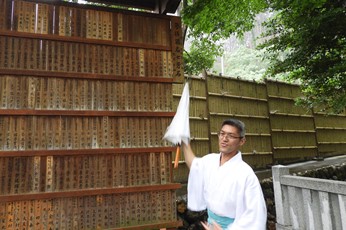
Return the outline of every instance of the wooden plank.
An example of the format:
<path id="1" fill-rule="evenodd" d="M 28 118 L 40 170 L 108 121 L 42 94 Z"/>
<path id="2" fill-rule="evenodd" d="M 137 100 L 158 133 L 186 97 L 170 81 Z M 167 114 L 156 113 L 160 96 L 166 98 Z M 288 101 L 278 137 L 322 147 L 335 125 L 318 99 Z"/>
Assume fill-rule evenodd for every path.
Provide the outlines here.
<path id="1" fill-rule="evenodd" d="M 64 198 L 81 197 L 98 195 L 117 194 L 135 193 L 142 192 L 147 192 L 154 191 L 156 192 L 170 190 L 175 190 L 181 188 L 181 184 L 171 183 L 172 184 L 158 185 L 135 186 L 129 187 L 108 188 L 96 189 L 98 188 L 92 190 L 88 189 L 75 191 L 64 191 L 44 193 L 35 193 L 21 194 L 1 195 L 0 198 L 4 201 L 9 202 L 13 202 L 23 200 L 38 200 L 43 199 L 60 198 Z"/>

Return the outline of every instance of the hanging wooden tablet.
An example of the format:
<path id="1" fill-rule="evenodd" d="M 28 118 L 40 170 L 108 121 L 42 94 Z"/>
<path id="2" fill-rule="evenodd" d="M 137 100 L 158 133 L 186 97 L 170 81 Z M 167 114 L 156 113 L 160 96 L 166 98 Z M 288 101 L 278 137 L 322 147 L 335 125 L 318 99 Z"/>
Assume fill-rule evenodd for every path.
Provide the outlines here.
<path id="1" fill-rule="evenodd" d="M 127 97 L 126 93 L 127 93 L 126 89 L 127 85 L 126 82 L 122 81 L 121 81 L 119 82 L 118 83 L 117 95 L 118 103 L 118 111 L 126 111 L 127 101 L 126 97 Z"/>
<path id="2" fill-rule="evenodd" d="M 54 227 L 54 220 L 53 203 L 53 199 L 48 199 L 46 204 L 47 216 L 46 214 L 47 218 L 47 221 L 46 219 L 47 225 L 47 229 L 53 229 Z"/>
<path id="3" fill-rule="evenodd" d="M 16 211 L 19 212 L 19 215 L 16 215 L 17 223 L 17 228 L 20 229 L 28 229 L 27 221 L 28 219 L 28 202 L 26 201 L 21 201 L 19 202 L 15 202 L 17 203 L 16 206 L 17 206 Z M 0 225 L 1 227 L 1 223 Z"/>
<path id="4" fill-rule="evenodd" d="M 91 226 L 94 230 L 95 229 L 97 228 L 97 203 L 96 196 L 92 196 L 90 201 L 91 217 Z"/>
<path id="5" fill-rule="evenodd" d="M 7 67 L 8 61 L 9 60 L 8 57 L 8 50 L 7 41 L 8 39 L 6 37 L 0 36 L 0 67 L 5 68 Z"/>
<path id="6" fill-rule="evenodd" d="M 112 173 L 113 173 L 112 167 L 112 163 L 113 159 L 112 155 L 106 155 L 105 158 L 105 162 L 106 160 L 105 165 L 105 182 L 104 186 L 108 188 L 111 188 L 113 183 Z"/>
<path id="7" fill-rule="evenodd" d="M 56 117 L 52 122 L 54 123 L 52 124 L 53 130 L 53 149 L 60 149 L 61 145 L 61 137 L 62 121 L 61 117 Z"/>
<path id="8" fill-rule="evenodd" d="M 13 150 L 18 150 L 18 138 L 17 121 L 17 117 L 10 117 L 10 121 L 9 126 L 10 130 L 9 137 L 9 142 L 8 149 Z"/>
<path id="9" fill-rule="evenodd" d="M 89 170 L 90 180 L 90 184 L 91 188 L 97 188 L 97 174 L 96 176 L 98 165 L 98 158 L 96 156 L 92 156 L 89 158 L 90 172 Z"/>
<path id="10" fill-rule="evenodd" d="M 59 13 L 58 17 L 59 21 L 58 28 L 60 37 L 61 36 L 65 36 L 65 29 L 66 17 L 65 19 L 67 8 L 64 6 L 60 6 L 58 7 L 59 11 L 58 11 Z"/>
<path id="11" fill-rule="evenodd" d="M 88 201 L 92 198 L 88 197 L 83 197 L 81 202 L 84 205 L 80 208 L 83 210 L 83 217 L 81 222 L 83 222 L 84 228 L 85 229 L 91 229 L 91 213 L 89 204 L 90 202 Z"/>
<path id="12" fill-rule="evenodd" d="M 99 11 L 93 10 L 91 14 L 93 22 L 92 20 L 92 38 L 97 39 L 102 39 L 102 19 L 100 15 L 102 13 Z"/>
<path id="13" fill-rule="evenodd" d="M 98 17 L 99 11 L 93 10 L 91 11 L 92 25 L 92 38 L 95 39 L 99 39 L 99 19 Z"/>
<path id="14" fill-rule="evenodd" d="M 61 179 L 62 185 L 62 190 L 65 191 L 69 190 L 71 189 L 70 184 L 70 180 L 73 179 L 69 177 L 71 176 L 70 170 L 71 170 L 69 163 L 70 161 L 68 156 L 63 156 L 61 160 L 61 173 L 62 181 Z"/>
<path id="15" fill-rule="evenodd" d="M 13 166 L 11 174 L 10 195 L 11 194 L 18 194 L 19 190 L 20 182 L 20 158 L 16 157 L 14 157 L 13 160 Z"/>
<path id="16" fill-rule="evenodd" d="M 102 117 L 96 117 L 95 120 L 94 128 L 96 129 L 96 136 L 97 148 L 103 148 L 103 130 L 102 121 Z"/>
<path id="17" fill-rule="evenodd" d="M 84 197 L 76 197 L 77 206 L 76 209 L 75 214 L 75 218 L 74 223 L 77 229 L 84 230 L 86 229 L 85 223 L 86 219 L 84 209 Z"/>
<path id="18" fill-rule="evenodd" d="M 162 118 L 158 119 L 154 119 L 152 118 L 151 120 L 153 137 L 154 139 L 154 146 L 156 146 L 156 147 L 160 145 L 160 141 L 161 141 L 163 135 L 160 135 L 160 131 L 161 121 Z"/>
<path id="19" fill-rule="evenodd" d="M 49 6 L 45 4 L 40 4 L 43 9 L 42 10 L 43 15 L 42 16 L 42 29 L 41 33 L 44 34 L 48 34 L 49 30 Z"/>
<path id="20" fill-rule="evenodd" d="M 87 71 L 85 49 L 85 45 L 83 44 L 75 44 L 76 48 L 77 52 L 78 50 L 77 57 L 77 72 L 82 73 L 86 72 Z"/>
<path id="21" fill-rule="evenodd" d="M 42 33 L 43 19 L 43 13 L 44 15 L 43 9 L 43 5 L 41 4 L 37 4 L 36 9 L 37 9 L 36 14 L 36 20 L 35 33 Z"/>
<path id="22" fill-rule="evenodd" d="M 36 3 L 30 2 L 26 2 L 27 6 L 26 4 L 25 8 L 26 6 L 25 11 L 28 12 L 29 16 L 29 31 L 27 32 L 34 33 L 35 33 L 36 23 Z"/>
<path id="23" fill-rule="evenodd" d="M 10 67 L 13 68 L 26 69 L 28 65 L 28 60 L 27 56 L 28 56 L 27 52 L 29 52 L 27 44 L 28 40 L 29 39 L 23 39 L 22 43 L 21 41 L 20 43 L 18 38 L 12 38 L 10 43 L 10 47 L 9 47 L 11 52 L 9 55 L 10 58 L 9 63 Z"/>
<path id="24" fill-rule="evenodd" d="M 86 117 L 84 118 L 83 119 L 83 127 L 85 138 L 85 148 L 87 149 L 91 149 L 92 147 L 93 135 L 92 137 L 93 132 L 92 134 L 92 128 L 91 124 L 92 126 L 91 118 Z"/>
<path id="25" fill-rule="evenodd" d="M 8 95 L 7 95 L 8 93 L 6 88 L 7 88 L 8 77 L 4 76 L 0 78 L 0 108 L 1 108 L 5 109 L 7 106 L 7 99 Z M 0 142 L 1 144 L 1 140 Z"/>
<path id="26" fill-rule="evenodd" d="M 61 219 L 60 214 L 61 216 L 60 207 L 60 202 L 58 202 L 62 199 L 58 199 L 56 198 L 51 200 L 52 214 L 52 225 L 54 226 L 53 229 L 58 229 L 60 224 L 60 217 Z"/>
<path id="27" fill-rule="evenodd" d="M 116 51 L 117 47 L 110 46 L 112 47 L 108 47 L 108 49 L 107 49 L 109 53 L 109 74 L 112 75 L 116 75 Z"/>
<path id="28" fill-rule="evenodd" d="M 122 65 L 122 49 L 124 48 L 120 47 L 113 47 L 113 59 L 112 57 L 113 63 L 113 73 L 117 76 L 121 76 L 122 74 L 122 69 L 121 71 Z"/>
<path id="29" fill-rule="evenodd" d="M 6 150 L 11 150 L 11 139 L 10 122 L 10 117 L 3 117 L 4 123 L 3 121 L 4 127 L 4 139 L 3 143 L 4 141 L 3 149 Z"/>
<path id="30" fill-rule="evenodd" d="M 34 213 L 35 217 L 33 222 L 34 226 L 35 229 L 40 227 L 41 219 L 41 200 L 34 200 Z"/>
<path id="31" fill-rule="evenodd" d="M 47 226 L 48 216 L 47 217 L 48 211 L 48 204 L 46 199 L 42 199 L 41 201 L 40 199 L 40 211 L 41 219 L 39 225 L 37 226 L 38 228 L 42 226 Z"/>
<path id="32" fill-rule="evenodd" d="M 68 72 L 70 69 L 70 64 L 69 59 L 70 57 L 68 51 L 67 43 L 65 42 L 57 42 L 56 45 L 56 55 L 57 65 L 56 69 L 59 71 L 64 72 Z"/>
<path id="33" fill-rule="evenodd" d="M 85 156 L 82 158 L 82 162 L 81 162 L 83 169 L 82 168 L 83 172 L 81 181 L 82 185 L 82 188 L 85 189 L 90 187 L 89 180 L 89 156 Z"/>
<path id="34" fill-rule="evenodd" d="M 3 186 L 0 187 L 0 193 L 2 194 L 6 194 L 5 191 L 6 190 L 4 185 L 5 185 L 7 177 L 6 178 L 7 170 L 7 165 L 8 159 L 6 157 L 2 157 L 1 159 L 0 157 L 0 182 Z M 0 215 L 3 207 L 3 203 L 0 203 Z M 2 223 L 2 217 L 0 216 L 0 223 Z"/>
<path id="35" fill-rule="evenodd" d="M 62 200 L 64 209 L 62 212 L 61 218 L 63 222 L 61 223 L 64 227 L 62 228 L 69 229 L 73 229 L 73 198 L 67 197 L 69 198 L 65 198 Z"/>
<path id="36" fill-rule="evenodd" d="M 107 25 L 107 29 L 106 27 L 107 33 L 107 40 L 113 40 L 114 26 L 114 15 L 113 11 L 111 14 L 111 12 L 107 12 L 108 17 L 106 21 Z"/>
<path id="37" fill-rule="evenodd" d="M 164 152 L 160 152 L 160 165 L 159 163 L 160 167 L 160 183 L 162 184 L 166 184 L 167 182 L 166 167 L 165 154 Z"/>
<path id="38" fill-rule="evenodd" d="M 101 177 L 102 164 L 102 160 L 101 157 L 93 157 L 93 172 L 92 172 L 94 184 L 94 188 L 99 188 L 103 187 L 101 185 L 102 182 Z"/>
<path id="39" fill-rule="evenodd" d="M 167 63 L 168 77 L 173 78 L 173 64 L 172 53 L 171 51 L 167 51 Z"/>
<path id="40" fill-rule="evenodd" d="M 42 40 L 41 40 L 38 45 L 40 48 L 39 57 L 41 69 L 44 70 L 48 71 L 50 67 L 49 53 L 48 49 L 50 44 L 50 42 Z"/>
<path id="41" fill-rule="evenodd" d="M 119 154 L 119 165 L 118 170 L 119 175 L 118 179 L 119 181 L 119 185 L 120 187 L 124 187 L 128 185 L 127 184 L 128 178 L 127 180 L 128 175 L 127 160 L 127 156 L 125 154 L 121 154 L 120 156 Z"/>
<path id="42" fill-rule="evenodd" d="M 89 64 L 90 66 L 89 59 L 89 51 L 86 45 L 85 44 L 81 44 L 80 47 L 80 57 L 82 61 L 82 73 L 89 73 Z"/>
<path id="43" fill-rule="evenodd" d="M 2 172 L 1 178 L 2 186 L 0 188 L 1 193 L 4 194 L 8 194 L 10 190 L 9 191 L 10 177 L 10 173 L 11 173 L 9 168 L 11 163 L 11 161 L 9 157 L 6 157 L 2 158 L 2 164 L 1 168 Z"/>
<path id="44" fill-rule="evenodd" d="M 35 107 L 35 102 L 36 86 L 38 81 L 37 78 L 32 77 L 28 77 L 27 80 L 28 89 L 27 94 L 27 108 L 30 109 L 34 109 Z"/>
<path id="45" fill-rule="evenodd" d="M 148 201 L 148 206 L 150 206 L 150 212 L 148 214 L 150 217 L 150 221 L 155 223 L 156 222 L 159 220 L 160 212 L 159 214 L 160 207 L 159 207 L 157 199 L 158 199 L 157 195 L 155 191 L 151 191 L 153 192 L 150 192 L 150 199 Z"/>
<path id="46" fill-rule="evenodd" d="M 77 10 L 79 9 L 68 7 L 65 12 L 66 13 L 65 18 L 65 29 L 64 27 L 65 32 L 65 36 L 78 36 L 78 28 L 80 25 L 81 24 L 77 24 Z"/>
<path id="47" fill-rule="evenodd" d="M 72 27 L 72 36 L 76 36 L 78 37 L 85 38 L 86 32 L 86 22 L 85 9 L 80 9 L 72 8 L 73 10 L 74 18 L 73 16 Z"/>
<path id="48" fill-rule="evenodd" d="M 40 168 L 41 160 L 40 162 L 41 158 L 39 156 L 35 156 L 34 158 L 33 177 L 33 182 L 32 180 L 33 186 L 33 192 L 39 192 L 40 190 Z"/>
<path id="49" fill-rule="evenodd" d="M 0 3 L 0 14 L 4 16 L 5 16 L 5 17 L 0 18 L 0 30 L 4 30 L 6 27 L 6 19 L 5 21 L 6 17 L 6 10 L 7 9 L 6 5 L 7 1 L 3 0 L 1 0 Z"/>
<path id="50" fill-rule="evenodd" d="M 79 182 L 80 177 L 79 173 L 80 173 L 79 167 L 80 167 L 79 157 L 74 156 L 72 159 L 73 163 L 72 174 L 73 174 L 72 187 L 74 190 L 78 190 L 80 185 L 80 180 Z"/>
<path id="51" fill-rule="evenodd" d="M 8 120 L 3 116 L 1 116 L 0 119 L 0 130 L 2 130 L 2 132 L 0 132 L 0 150 L 4 150 L 5 148 L 6 142 L 5 139 L 6 141 L 7 126 L 6 128 L 7 124 L 5 127 L 5 120 Z M 1 163 L 0 162 L 0 168 L 1 167 Z M 1 172 L 1 168 L 0 169 Z"/>
<path id="52" fill-rule="evenodd" d="M 166 100 L 168 91 L 167 93 L 166 88 L 166 86 L 170 85 L 168 84 L 160 84 L 160 89 L 159 87 L 160 93 L 160 110 L 163 111 L 167 111 L 166 108 L 167 101 L 166 103 Z"/>
<path id="53" fill-rule="evenodd" d="M 123 40 L 123 14 L 119 13 L 117 15 L 117 41 L 122 42 Z"/>
<path id="54" fill-rule="evenodd" d="M 121 104 L 123 105 L 122 110 L 125 111 L 129 111 L 129 107 L 130 99 L 128 94 L 129 90 L 129 86 L 130 82 L 124 81 L 122 82 L 121 83 Z"/>
<path id="55" fill-rule="evenodd" d="M 4 59 L 3 59 L 5 64 L 4 67 L 11 68 L 15 67 L 13 65 L 13 63 L 11 59 L 12 57 L 11 53 L 12 55 L 12 46 L 13 38 L 5 38 L 6 44 L 5 42 L 4 52 L 5 56 L 4 54 Z"/>
<path id="56" fill-rule="evenodd" d="M 86 38 L 92 38 L 92 25 L 91 10 L 86 10 Z"/>
<path id="57" fill-rule="evenodd" d="M 24 7 L 24 3 L 23 1 L 19 1 L 14 4 L 15 8 L 14 14 L 16 21 L 14 21 L 14 26 L 17 26 L 16 29 L 18 32 L 22 32 L 26 31 L 24 29 L 25 20 L 24 19 L 24 13 L 23 9 Z"/>
<path id="58" fill-rule="evenodd" d="M 164 221 L 169 221 L 169 212 L 173 211 L 172 210 L 168 210 L 167 204 L 170 200 L 170 198 L 166 192 L 167 191 L 160 191 L 161 199 L 161 212 L 162 212 L 161 216 L 161 220 Z"/>
<path id="59" fill-rule="evenodd" d="M 74 149 L 80 149 L 80 133 L 81 119 L 83 118 L 78 117 L 74 117 L 72 120 L 72 125 L 70 127 L 71 130 L 72 144 L 73 142 L 72 147 Z"/>
<path id="60" fill-rule="evenodd" d="M 138 76 L 136 72 L 135 73 L 136 69 L 136 64 L 137 66 L 136 59 L 137 55 L 136 54 L 136 49 L 132 48 L 127 49 L 129 50 L 129 54 L 130 60 L 129 64 L 130 64 L 129 68 L 130 72 L 129 70 L 129 76 L 133 77 L 137 77 Z"/>
<path id="61" fill-rule="evenodd" d="M 150 183 L 150 153 L 146 153 L 141 155 L 142 160 L 141 161 L 143 165 L 142 166 L 142 172 L 141 174 L 143 175 L 142 180 L 142 184 L 147 185 L 151 184 Z"/>
<path id="62" fill-rule="evenodd" d="M 53 191 L 53 160 L 53 156 L 47 156 L 46 161 L 47 161 L 46 166 L 46 179 L 45 184 L 46 186 L 45 191 L 49 191 L 49 192 Z"/>
<path id="63" fill-rule="evenodd" d="M 26 180 L 25 182 L 26 166 L 27 158 L 25 157 L 21 157 L 19 160 L 18 178 L 18 191 L 17 191 L 19 194 L 24 192 L 28 192 L 26 190 Z"/>
<path id="64" fill-rule="evenodd" d="M 64 128 L 65 132 L 65 139 L 66 149 L 73 149 L 73 138 L 72 134 L 73 130 L 73 118 L 71 117 L 66 117 L 65 120 L 65 124 Z"/>
<path id="65" fill-rule="evenodd" d="M 23 206 L 26 206 L 25 211 L 26 211 L 26 215 L 25 215 L 27 219 L 26 222 L 27 229 L 34 229 L 35 210 L 34 204 L 34 200 L 28 200 L 30 201 L 26 201 L 24 205 L 23 203 Z"/>
<path id="66" fill-rule="evenodd" d="M 25 143 L 26 145 L 26 130 L 25 132 L 26 125 L 25 120 L 26 120 L 24 116 L 19 116 L 17 121 L 18 137 L 18 150 L 25 150 L 26 148 Z"/>
<path id="67" fill-rule="evenodd" d="M 74 168 L 75 166 L 74 173 L 74 179 L 75 189 L 83 189 L 83 173 L 84 175 L 83 168 L 83 156 L 78 156 L 74 157 Z"/>
<path id="68" fill-rule="evenodd" d="M 139 65 L 139 75 L 140 77 L 144 77 L 145 75 L 145 50 L 143 49 L 138 49 L 138 53 Z"/>

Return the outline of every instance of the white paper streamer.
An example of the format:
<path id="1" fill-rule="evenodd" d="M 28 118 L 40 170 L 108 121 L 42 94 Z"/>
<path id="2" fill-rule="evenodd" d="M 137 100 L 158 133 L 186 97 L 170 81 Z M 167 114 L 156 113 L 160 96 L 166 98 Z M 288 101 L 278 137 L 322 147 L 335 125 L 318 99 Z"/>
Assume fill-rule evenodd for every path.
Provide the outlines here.
<path id="1" fill-rule="evenodd" d="M 164 139 L 170 142 L 175 145 L 180 145 L 182 141 L 183 142 L 188 145 L 190 138 L 189 113 L 189 89 L 188 84 L 186 81 L 181 98 L 178 105 L 176 113 L 170 125 L 167 127 L 166 132 L 163 138 Z"/>

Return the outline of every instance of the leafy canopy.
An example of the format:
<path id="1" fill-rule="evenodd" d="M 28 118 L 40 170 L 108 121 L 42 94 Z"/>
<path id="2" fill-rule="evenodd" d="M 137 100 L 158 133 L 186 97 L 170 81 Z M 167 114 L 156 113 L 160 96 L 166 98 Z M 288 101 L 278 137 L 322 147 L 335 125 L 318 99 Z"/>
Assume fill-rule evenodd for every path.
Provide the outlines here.
<path id="1" fill-rule="evenodd" d="M 343 112 L 346 106 L 346 2 L 337 0 L 313 0 L 307 1 L 291 0 L 289 1 L 270 1 L 269 7 L 274 11 L 278 12 L 274 18 L 267 23 L 268 29 L 266 35 L 271 38 L 260 47 L 267 49 L 270 54 L 270 67 L 267 73 L 270 77 L 282 73 L 287 73 L 287 80 L 300 81 L 304 96 L 298 102 L 313 108 L 321 108 L 325 111 L 339 113 Z M 282 58 L 277 58 L 283 53 L 287 54 Z"/>
<path id="2" fill-rule="evenodd" d="M 266 50 L 270 61 L 268 70 L 266 75 L 271 77 L 286 74 L 288 80 L 299 81 L 305 96 L 298 101 L 306 106 L 324 108 L 325 111 L 342 112 L 346 106 L 346 2 L 342 0 L 270 0 L 266 1 L 258 0 L 242 0 L 236 1 L 214 0 L 197 0 L 192 4 L 188 4 L 182 12 L 183 21 L 190 29 L 190 39 L 193 39 L 191 53 L 184 55 L 187 73 L 197 73 L 204 69 L 211 69 L 213 59 L 222 53 L 222 49 L 218 42 L 232 35 L 241 36 L 253 26 L 255 16 L 259 13 L 268 10 L 274 12 L 275 16 L 267 23 L 266 42 L 259 47 Z"/>
<path id="3" fill-rule="evenodd" d="M 189 36 L 192 41 L 190 55 L 184 54 L 185 71 L 190 74 L 196 74 L 200 72 L 204 69 L 210 69 L 213 65 L 216 56 L 220 56 L 223 51 L 222 46 L 218 41 L 228 38 L 231 34 L 235 34 L 238 36 L 242 36 L 244 32 L 250 30 L 253 26 L 255 16 L 266 8 L 266 3 L 262 0 L 246 0 L 236 1 L 214 0 L 197 0 L 193 3 L 189 1 L 185 6 L 182 12 L 182 18 L 184 23 L 189 29 Z"/>

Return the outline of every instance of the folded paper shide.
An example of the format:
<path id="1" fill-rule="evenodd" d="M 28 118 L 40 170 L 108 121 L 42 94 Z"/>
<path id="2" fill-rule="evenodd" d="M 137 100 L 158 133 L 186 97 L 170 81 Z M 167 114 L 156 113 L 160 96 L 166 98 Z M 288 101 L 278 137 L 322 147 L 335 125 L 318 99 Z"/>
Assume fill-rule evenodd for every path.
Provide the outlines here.
<path id="1" fill-rule="evenodd" d="M 174 116 L 172 121 L 169 126 L 168 126 L 165 134 L 163 138 L 164 139 L 170 142 L 174 145 L 177 145 L 178 147 L 176 155 L 174 167 L 176 168 L 178 163 L 180 150 L 179 146 L 180 146 L 183 141 L 186 144 L 188 144 L 190 139 L 189 113 L 189 86 L 187 82 L 186 82 L 183 90 L 181 98 L 179 102 L 175 116 Z"/>

